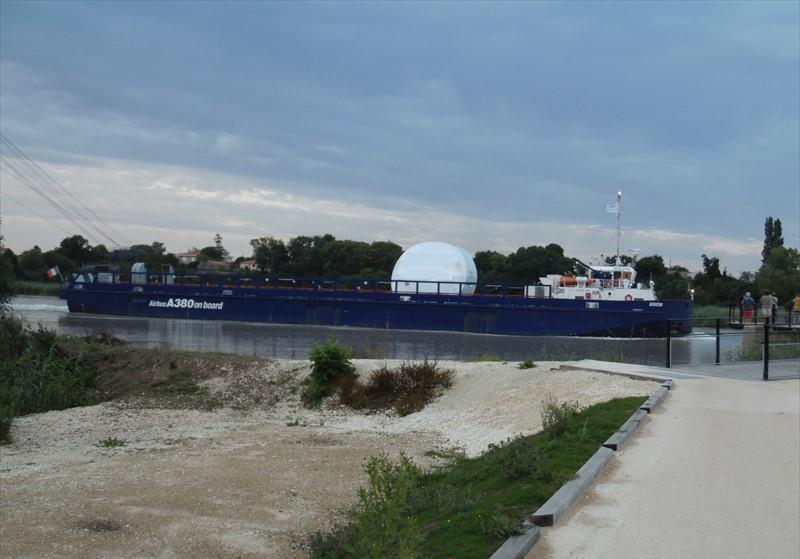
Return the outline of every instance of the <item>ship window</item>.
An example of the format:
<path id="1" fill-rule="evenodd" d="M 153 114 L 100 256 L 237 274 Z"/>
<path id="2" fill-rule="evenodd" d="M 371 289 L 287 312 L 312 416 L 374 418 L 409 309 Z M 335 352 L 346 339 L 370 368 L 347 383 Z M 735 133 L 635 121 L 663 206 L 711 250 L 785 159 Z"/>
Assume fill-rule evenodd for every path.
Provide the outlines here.
<path id="1" fill-rule="evenodd" d="M 256 287 L 253 279 L 251 278 L 246 278 L 242 277 L 244 278 L 239 278 L 239 281 L 240 287 L 245 288 L 254 288 Z"/>

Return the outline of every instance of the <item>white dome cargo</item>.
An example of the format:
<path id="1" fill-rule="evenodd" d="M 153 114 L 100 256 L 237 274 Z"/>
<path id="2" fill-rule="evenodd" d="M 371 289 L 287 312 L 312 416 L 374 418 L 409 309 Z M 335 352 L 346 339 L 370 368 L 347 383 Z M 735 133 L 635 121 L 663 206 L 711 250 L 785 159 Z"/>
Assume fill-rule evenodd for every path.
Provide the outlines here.
<path id="1" fill-rule="evenodd" d="M 470 295 L 474 293 L 477 271 L 473 259 L 464 249 L 447 243 L 437 242 L 424 242 L 412 246 L 404 252 L 395 264 L 392 274 L 392 288 L 394 292 L 409 293 L 434 293 Z"/>

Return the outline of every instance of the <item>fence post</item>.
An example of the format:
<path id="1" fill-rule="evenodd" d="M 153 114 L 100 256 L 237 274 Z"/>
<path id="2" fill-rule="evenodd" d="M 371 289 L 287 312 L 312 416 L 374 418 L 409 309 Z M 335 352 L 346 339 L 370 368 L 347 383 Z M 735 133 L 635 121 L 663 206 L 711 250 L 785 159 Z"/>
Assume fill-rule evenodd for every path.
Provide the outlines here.
<path id="1" fill-rule="evenodd" d="M 715 364 L 720 366 L 720 323 L 721 319 L 717 317 L 716 321 L 716 343 L 715 360 Z"/>
<path id="2" fill-rule="evenodd" d="M 671 322 L 668 318 L 666 321 L 666 368 L 671 368 Z"/>
<path id="3" fill-rule="evenodd" d="M 763 350 L 763 380 L 768 382 L 769 378 L 769 324 L 765 322 L 764 327 Z"/>

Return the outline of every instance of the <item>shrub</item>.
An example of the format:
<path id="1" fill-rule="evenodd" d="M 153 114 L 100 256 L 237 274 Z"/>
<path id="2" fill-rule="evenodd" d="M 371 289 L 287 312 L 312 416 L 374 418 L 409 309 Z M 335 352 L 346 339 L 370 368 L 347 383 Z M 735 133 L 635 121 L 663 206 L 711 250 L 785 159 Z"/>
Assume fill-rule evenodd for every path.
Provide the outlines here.
<path id="1" fill-rule="evenodd" d="M 535 368 L 536 366 L 532 359 L 527 359 L 519 364 L 519 369 L 526 369 Z"/>
<path id="2" fill-rule="evenodd" d="M 395 465 L 384 455 L 370 458 L 365 468 L 368 475 L 368 485 L 359 490 L 359 503 L 351 515 L 351 522 L 348 526 L 338 529 L 326 536 L 318 535 L 312 538 L 312 558 L 338 558 L 350 557 L 382 559 L 419 557 L 423 538 L 410 504 L 412 495 L 418 490 L 420 472 L 410 459 L 401 454 L 399 462 Z"/>
<path id="3" fill-rule="evenodd" d="M 399 415 L 404 416 L 420 410 L 437 395 L 440 390 L 451 387 L 453 374 L 452 370 L 439 368 L 436 362 L 425 360 L 421 363 L 403 362 L 398 369 L 390 369 L 385 366 L 372 372 L 363 392 L 366 407 L 376 409 L 393 407 Z"/>
<path id="4" fill-rule="evenodd" d="M 26 330 L 19 320 L 2 311 L 0 315 L 0 442 L 9 442 L 10 424 L 14 416 L 60 409 L 94 403 L 97 374 L 94 368 L 86 364 L 83 354 L 70 355 L 59 346 L 55 333 L 41 327 L 34 331 Z"/>
<path id="5" fill-rule="evenodd" d="M 127 444 L 127 440 L 114 437 L 109 437 L 98 442 L 96 446 L 107 448 L 114 448 L 124 446 Z"/>
<path id="6" fill-rule="evenodd" d="M 329 338 L 324 345 L 314 347 L 309 355 L 312 362 L 312 370 L 305 387 L 303 397 L 308 405 L 318 405 L 322 400 L 333 392 L 337 378 L 354 374 L 355 370 L 351 362 L 352 350 L 343 346 Z"/>
<path id="7" fill-rule="evenodd" d="M 494 538 L 503 539 L 521 533 L 522 527 L 518 519 L 512 517 L 501 513 L 492 513 L 485 515 L 479 515 L 479 523 L 482 533 Z"/>
<path id="8" fill-rule="evenodd" d="M 580 408 L 577 402 L 573 403 L 565 402 L 559 404 L 551 393 L 545 396 L 542 405 L 541 416 L 543 431 L 547 433 L 552 437 L 556 437 L 562 433 L 567 429 L 570 419 L 580 412 Z"/>
<path id="9" fill-rule="evenodd" d="M 547 473 L 542 467 L 544 460 L 544 451 L 536 446 L 527 438 L 520 437 L 515 439 L 508 439 L 502 443 L 489 445 L 489 449 L 494 451 L 491 455 L 498 468 L 508 479 L 515 479 L 528 476 L 533 476 L 539 478 L 547 478 Z"/>

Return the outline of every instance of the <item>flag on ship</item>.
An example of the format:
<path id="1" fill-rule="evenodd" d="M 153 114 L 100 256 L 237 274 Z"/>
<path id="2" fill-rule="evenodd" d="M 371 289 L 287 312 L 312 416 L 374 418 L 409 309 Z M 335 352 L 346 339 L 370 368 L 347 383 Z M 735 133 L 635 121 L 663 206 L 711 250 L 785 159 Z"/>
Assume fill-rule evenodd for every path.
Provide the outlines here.
<path id="1" fill-rule="evenodd" d="M 47 271 L 47 273 L 48 277 L 52 278 L 57 276 L 61 276 L 58 264 Z"/>
<path id="2" fill-rule="evenodd" d="M 617 213 L 619 210 L 619 203 L 613 203 L 611 204 L 607 204 L 606 209 L 607 213 Z"/>

